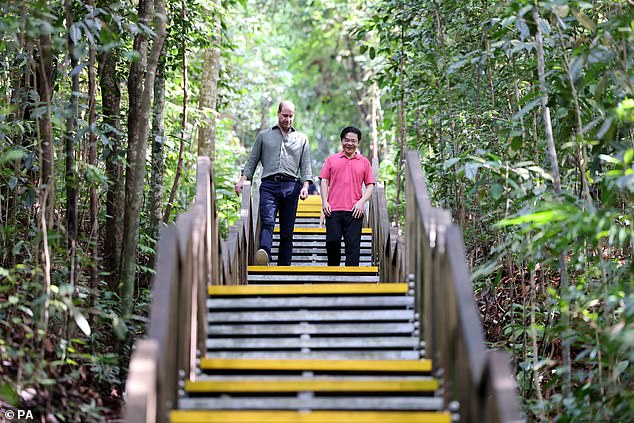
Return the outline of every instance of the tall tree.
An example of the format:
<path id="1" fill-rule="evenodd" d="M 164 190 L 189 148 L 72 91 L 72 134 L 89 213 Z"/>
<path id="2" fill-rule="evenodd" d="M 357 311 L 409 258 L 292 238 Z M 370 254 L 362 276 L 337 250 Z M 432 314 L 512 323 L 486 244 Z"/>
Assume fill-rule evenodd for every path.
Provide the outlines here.
<path id="1" fill-rule="evenodd" d="M 118 54 L 117 37 L 113 31 L 103 31 L 102 37 L 107 37 L 104 41 L 109 41 L 109 47 L 103 49 L 100 54 L 98 66 L 102 108 L 103 132 L 109 141 L 105 147 L 105 171 L 108 182 L 106 197 L 106 213 L 104 229 L 104 244 L 109 246 L 103 250 L 104 258 L 103 265 L 108 275 L 108 283 L 111 290 L 116 290 L 119 279 L 119 269 L 123 236 L 124 194 L 123 150 L 121 136 L 121 87 L 121 82 L 118 70 L 119 59 Z M 105 18 L 109 28 L 116 28 L 116 23 L 112 17 L 113 12 L 109 11 Z M 109 0 L 99 0 L 98 7 L 108 10 Z"/>
<path id="2" fill-rule="evenodd" d="M 200 126 L 198 134 L 198 147 L 197 151 L 199 156 L 208 156 L 213 164 L 215 157 L 216 117 L 217 113 L 216 106 L 218 95 L 218 85 L 220 65 L 221 41 L 221 22 L 220 13 L 222 5 L 221 0 L 214 0 L 213 3 L 214 16 L 213 21 L 212 46 L 204 50 L 203 57 L 203 68 L 200 85 L 199 108 L 205 114 L 204 123 Z"/>
<path id="3" fill-rule="evenodd" d="M 134 46 L 141 58 L 132 64 L 130 70 L 128 87 L 130 106 L 128 117 L 128 139 L 124 225 L 124 230 L 120 271 L 120 282 L 122 290 L 122 312 L 124 317 L 128 317 L 132 314 L 134 294 L 136 261 L 138 242 L 141 206 L 142 202 L 145 170 L 145 157 L 147 148 L 149 120 L 151 101 L 153 97 L 154 83 L 160 54 L 166 35 L 166 13 L 165 0 L 140 0 L 139 5 L 139 19 L 141 23 L 148 24 L 154 15 L 154 38 L 149 57 L 146 52 L 147 46 L 146 34 L 140 33 L 135 37 Z"/>
<path id="4" fill-rule="evenodd" d="M 69 262 L 70 266 L 69 273 L 71 285 L 75 283 L 75 262 L 76 247 L 78 232 L 77 214 L 78 196 L 75 157 L 75 142 L 78 111 L 79 81 L 80 73 L 76 71 L 79 62 L 75 50 L 76 42 L 74 34 L 76 34 L 74 23 L 74 13 L 72 5 L 72 0 L 65 0 L 65 11 L 67 27 L 67 39 L 68 59 L 70 66 L 71 88 L 69 103 L 69 109 L 66 120 L 65 151 L 66 217 L 66 224 Z"/>

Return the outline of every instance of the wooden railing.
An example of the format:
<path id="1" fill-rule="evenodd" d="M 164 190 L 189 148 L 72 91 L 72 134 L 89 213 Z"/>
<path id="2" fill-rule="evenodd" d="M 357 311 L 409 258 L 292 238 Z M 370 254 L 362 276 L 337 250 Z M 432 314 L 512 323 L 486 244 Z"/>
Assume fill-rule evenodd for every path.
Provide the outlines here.
<path id="1" fill-rule="evenodd" d="M 404 243 L 396 227 L 392 226 L 389 219 L 386 197 L 385 186 L 384 182 L 378 180 L 378 159 L 374 158 L 372 161 L 372 168 L 376 182 L 374 191 L 369 203 L 368 224 L 373 230 L 373 258 L 375 263 L 379 263 L 380 280 L 384 282 L 397 282 L 404 281 L 405 258 L 404 251 Z"/>
<path id="2" fill-rule="evenodd" d="M 253 240 L 257 235 L 257 201 L 251 201 L 250 184 L 245 183 L 243 194 L 240 219 L 231 227 L 226 241 L 221 240 L 216 214 L 215 191 L 213 184 L 213 174 L 208 157 L 200 157 L 197 164 L 196 185 L 196 198 L 193 206 L 177 218 L 176 223 L 162 228 L 158 249 L 158 258 L 153 289 L 148 338 L 137 342 L 130 363 L 126 389 L 127 394 L 125 419 L 127 423 L 169 422 L 168 412 L 176 405 L 177 394 L 184 381 L 194 374 L 196 365 L 196 354 L 204 354 L 207 328 L 206 308 L 207 288 L 208 284 L 237 284 L 246 281 L 247 262 L 252 255 Z"/>
<path id="3" fill-rule="evenodd" d="M 429 199 L 418 153 L 409 151 L 407 155 L 406 197 L 407 201 L 405 234 L 407 256 L 405 262 L 405 272 L 408 280 L 415 283 L 416 307 L 421 317 L 421 339 L 425 340 L 427 356 L 433 360 L 434 366 L 443 382 L 445 405 L 451 410 L 458 401 L 461 422 L 522 422 L 517 401 L 516 384 L 509 367 L 509 359 L 506 353 L 501 351 L 488 352 L 486 348 L 480 316 L 476 306 L 460 228 L 452 223 L 450 211 L 433 207 Z"/>

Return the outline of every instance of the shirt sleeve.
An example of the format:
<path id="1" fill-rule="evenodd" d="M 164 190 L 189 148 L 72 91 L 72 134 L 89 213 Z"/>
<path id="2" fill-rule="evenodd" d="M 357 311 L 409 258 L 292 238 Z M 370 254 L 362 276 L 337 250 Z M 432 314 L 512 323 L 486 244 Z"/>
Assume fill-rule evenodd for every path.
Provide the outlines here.
<path id="1" fill-rule="evenodd" d="M 330 161 L 331 161 L 330 157 L 328 158 L 327 158 L 320 172 L 319 177 L 319 178 L 326 179 L 330 179 Z"/>
<path id="2" fill-rule="evenodd" d="M 300 163 L 301 181 L 306 181 L 313 182 L 313 178 L 311 166 L 310 151 L 310 146 L 307 139 L 305 139 L 303 150 L 300 159 Z"/>
<path id="3" fill-rule="evenodd" d="M 364 181 L 365 185 L 374 184 L 375 184 L 374 176 L 370 163 L 367 159 L 365 159 L 366 167 L 365 165 L 365 170 Z"/>
<path id="4" fill-rule="evenodd" d="M 263 133 L 261 131 L 256 137 L 251 153 L 247 162 L 242 171 L 242 174 L 246 176 L 248 180 L 252 180 L 253 175 L 258 164 L 261 160 L 262 148 Z"/>

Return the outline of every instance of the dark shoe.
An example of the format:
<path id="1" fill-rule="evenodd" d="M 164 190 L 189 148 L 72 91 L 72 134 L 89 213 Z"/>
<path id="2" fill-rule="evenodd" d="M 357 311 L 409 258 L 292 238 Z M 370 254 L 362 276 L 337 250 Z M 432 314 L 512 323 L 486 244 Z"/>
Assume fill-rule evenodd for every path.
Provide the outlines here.
<path id="1" fill-rule="evenodd" d="M 269 258 L 268 254 L 265 249 L 259 248 L 255 255 L 255 264 L 261 266 L 268 266 L 269 262 Z"/>

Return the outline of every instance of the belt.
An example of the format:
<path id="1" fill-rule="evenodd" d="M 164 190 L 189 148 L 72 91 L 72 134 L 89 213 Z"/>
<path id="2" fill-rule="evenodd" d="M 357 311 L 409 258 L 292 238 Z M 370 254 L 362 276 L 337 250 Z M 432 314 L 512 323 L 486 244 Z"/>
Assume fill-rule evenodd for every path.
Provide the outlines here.
<path id="1" fill-rule="evenodd" d="M 262 178 L 263 181 L 288 182 L 297 182 L 298 178 L 290 176 L 283 174 L 275 174 Z"/>

